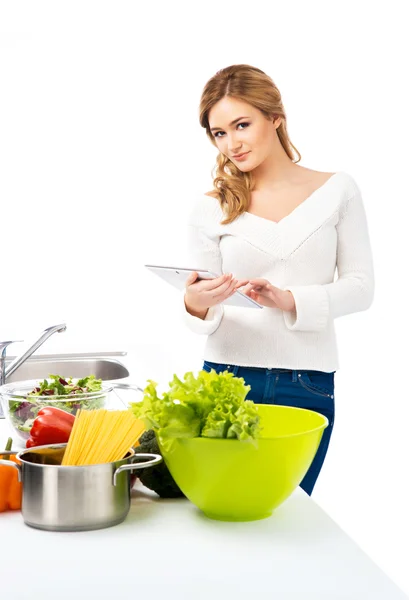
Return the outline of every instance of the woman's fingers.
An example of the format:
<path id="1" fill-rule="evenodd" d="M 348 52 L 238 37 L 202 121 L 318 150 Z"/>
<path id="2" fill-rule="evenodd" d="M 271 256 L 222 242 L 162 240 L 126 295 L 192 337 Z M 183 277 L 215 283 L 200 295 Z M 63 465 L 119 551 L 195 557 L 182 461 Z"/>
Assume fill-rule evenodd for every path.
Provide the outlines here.
<path id="1" fill-rule="evenodd" d="M 198 273 L 196 272 L 192 272 L 188 277 L 186 280 L 186 286 L 193 284 L 196 280 L 198 276 Z"/>
<path id="2" fill-rule="evenodd" d="M 236 289 L 240 289 L 238 288 L 245 286 L 250 281 L 247 279 L 245 280 L 238 280 L 236 285 Z"/>
<path id="3" fill-rule="evenodd" d="M 251 291 L 253 287 L 251 283 L 249 283 L 240 291 L 243 293 L 247 295 L 248 295 L 250 291 Z"/>
<path id="4" fill-rule="evenodd" d="M 248 283 L 248 280 L 239 280 L 232 277 L 232 274 L 220 277 L 221 283 L 215 286 L 216 279 L 212 280 L 212 285 L 210 288 L 207 284 L 205 292 L 212 292 L 212 297 L 218 298 L 223 294 L 231 291 L 231 289 L 235 290 L 244 285 Z"/>
<path id="5" fill-rule="evenodd" d="M 253 299 L 260 302 L 264 298 L 267 300 L 276 290 L 268 280 L 262 278 L 248 279 L 237 279 L 233 277 L 231 273 L 222 275 L 210 280 L 197 280 L 198 274 L 193 272 L 187 280 L 187 286 L 197 281 L 196 293 L 199 293 L 203 299 L 209 298 L 210 303 L 213 299 L 217 303 L 221 302 L 239 290 Z"/>
<path id="6" fill-rule="evenodd" d="M 269 285 L 270 282 L 268 280 L 261 278 L 257 278 L 253 279 L 250 279 L 249 282 L 251 284 L 254 286 L 264 286 Z"/>
<path id="7" fill-rule="evenodd" d="M 230 283 L 232 276 L 231 274 L 225 274 L 221 276 L 213 279 L 207 280 L 201 280 L 201 289 L 206 292 L 212 292 L 217 290 L 217 293 L 220 293 L 219 287 L 225 289 Z"/>
<path id="8" fill-rule="evenodd" d="M 230 297 L 231 296 L 236 292 L 237 280 L 235 279 L 233 280 L 232 281 L 231 286 L 230 286 L 228 291 L 226 293 L 226 298 Z"/>
<path id="9" fill-rule="evenodd" d="M 219 298 L 226 299 L 234 294 L 237 290 L 248 282 L 248 280 L 242 280 L 232 279 L 231 283 L 229 287 L 224 293 L 219 296 Z"/>
<path id="10" fill-rule="evenodd" d="M 249 296 L 252 293 L 265 294 L 267 291 L 265 287 L 266 286 L 256 286 L 250 283 L 241 291 Z"/>
<path id="11" fill-rule="evenodd" d="M 233 279 L 227 284 L 222 285 L 224 286 L 220 286 L 220 291 L 216 294 L 213 293 L 212 296 L 215 299 L 219 302 L 230 296 L 233 291 L 234 293 L 235 284 L 236 286 L 237 280 Z"/>

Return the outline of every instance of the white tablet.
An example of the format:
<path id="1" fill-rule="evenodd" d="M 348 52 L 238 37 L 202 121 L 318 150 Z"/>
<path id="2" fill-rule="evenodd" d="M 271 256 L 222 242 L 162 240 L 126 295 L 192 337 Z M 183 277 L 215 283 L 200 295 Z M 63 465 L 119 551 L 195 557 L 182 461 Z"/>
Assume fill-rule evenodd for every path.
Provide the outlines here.
<path id="1" fill-rule="evenodd" d="M 185 288 L 187 279 L 192 272 L 197 272 L 199 279 L 212 279 L 220 276 L 208 270 L 199 269 L 183 268 L 154 265 L 143 265 L 148 269 L 175 287 L 181 290 Z M 237 290 L 234 294 L 225 300 L 224 300 L 223 304 L 241 307 L 261 309 L 263 306 L 256 302 L 248 296 L 239 290 Z"/>

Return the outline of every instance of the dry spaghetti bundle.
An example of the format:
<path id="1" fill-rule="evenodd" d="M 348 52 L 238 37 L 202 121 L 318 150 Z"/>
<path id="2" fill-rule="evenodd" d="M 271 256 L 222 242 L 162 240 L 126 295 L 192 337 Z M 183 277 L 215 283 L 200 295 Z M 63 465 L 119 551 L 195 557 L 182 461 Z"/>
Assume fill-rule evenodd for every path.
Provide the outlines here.
<path id="1" fill-rule="evenodd" d="M 135 445 L 145 428 L 143 422 L 135 417 L 130 411 L 123 410 L 113 411 L 105 409 L 95 410 L 78 410 L 61 465 L 72 466 L 92 465 L 112 462 L 123 459 L 131 447 Z"/>

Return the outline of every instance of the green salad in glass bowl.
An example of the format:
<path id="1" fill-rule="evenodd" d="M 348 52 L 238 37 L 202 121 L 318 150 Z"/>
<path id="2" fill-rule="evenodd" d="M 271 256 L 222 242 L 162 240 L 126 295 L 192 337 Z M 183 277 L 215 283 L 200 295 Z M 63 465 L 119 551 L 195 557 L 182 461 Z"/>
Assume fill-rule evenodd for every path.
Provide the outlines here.
<path id="1" fill-rule="evenodd" d="M 79 409 L 86 409 L 90 410 L 106 407 L 108 395 L 114 387 L 102 384 L 102 380 L 97 378 L 93 375 L 79 379 L 65 378 L 58 375 L 49 375 L 48 379 L 9 383 L 0 387 L 0 398 L 5 416 L 21 441 L 25 442 L 29 437 L 33 422 L 41 408 L 48 406 L 54 406 L 75 415 Z"/>

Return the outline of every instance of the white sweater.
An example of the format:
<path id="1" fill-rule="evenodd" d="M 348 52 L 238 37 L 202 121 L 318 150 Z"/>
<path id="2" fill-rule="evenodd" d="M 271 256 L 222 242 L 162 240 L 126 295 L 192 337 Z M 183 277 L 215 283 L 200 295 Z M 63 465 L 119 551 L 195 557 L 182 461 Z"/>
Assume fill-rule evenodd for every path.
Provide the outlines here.
<path id="1" fill-rule="evenodd" d="M 205 347 L 204 360 L 232 365 L 296 369 L 310 369 L 331 372 L 339 368 L 338 352 L 334 324 L 334 318 L 368 309 L 372 302 L 374 293 L 374 279 L 372 255 L 365 211 L 360 190 L 352 176 L 340 170 L 334 174 L 286 217 L 277 223 L 247 212 L 228 225 L 220 225 L 223 215 L 218 200 L 204 194 L 197 197 L 188 220 L 188 266 L 197 269 L 208 269 L 219 274 L 231 272 L 238 279 L 265 278 L 278 287 L 292 292 L 296 305 L 296 314 L 276 308 L 251 309 L 219 304 L 209 310 L 204 320 L 189 314 L 182 303 L 182 313 L 185 322 L 192 331 L 208 336 Z M 335 269 L 338 277 L 334 282 Z"/>

